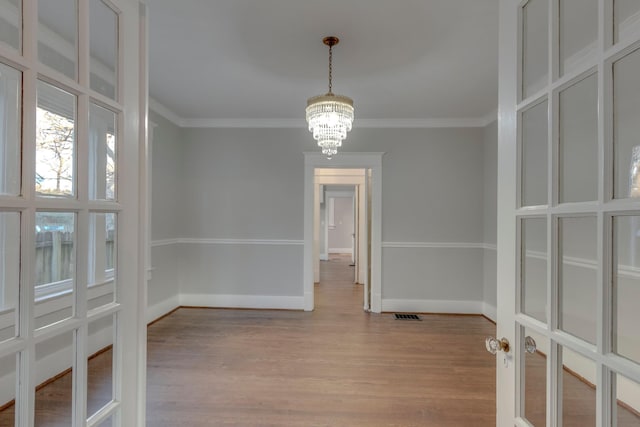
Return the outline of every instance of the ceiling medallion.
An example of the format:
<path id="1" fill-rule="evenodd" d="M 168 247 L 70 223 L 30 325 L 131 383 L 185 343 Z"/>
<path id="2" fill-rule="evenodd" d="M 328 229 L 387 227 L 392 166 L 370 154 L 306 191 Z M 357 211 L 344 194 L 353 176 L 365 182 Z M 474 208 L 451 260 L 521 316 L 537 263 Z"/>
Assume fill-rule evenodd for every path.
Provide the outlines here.
<path id="1" fill-rule="evenodd" d="M 342 141 L 346 138 L 347 132 L 351 131 L 354 117 L 354 113 L 353 100 L 348 97 L 332 93 L 332 48 L 339 43 L 339 38 L 332 36 L 323 38 L 323 43 L 329 47 L 329 90 L 326 94 L 312 97 L 308 99 L 306 110 L 306 119 L 309 126 L 309 130 L 322 149 L 322 153 L 330 160 L 337 152 L 338 148 L 342 146 Z"/>

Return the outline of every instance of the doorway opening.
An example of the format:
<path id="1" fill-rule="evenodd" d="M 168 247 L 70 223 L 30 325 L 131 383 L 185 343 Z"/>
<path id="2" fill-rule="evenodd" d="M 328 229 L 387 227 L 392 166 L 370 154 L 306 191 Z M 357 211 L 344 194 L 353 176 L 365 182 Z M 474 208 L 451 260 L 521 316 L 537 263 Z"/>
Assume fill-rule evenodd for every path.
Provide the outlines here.
<path id="1" fill-rule="evenodd" d="M 343 153 L 329 161 L 319 153 L 305 153 L 305 202 L 304 277 L 304 288 L 305 310 L 310 311 L 314 309 L 314 284 L 320 281 L 320 259 L 329 257 L 330 249 L 335 249 L 350 256 L 354 265 L 353 283 L 363 283 L 363 307 L 365 311 L 381 312 L 381 306 L 381 185 L 381 158 L 383 153 Z M 335 214 L 336 200 L 349 197 L 353 208 L 352 214 L 354 218 L 351 233 L 351 243 L 344 243 L 339 247 L 329 248 L 329 224 L 333 219 L 335 227 Z M 321 204 L 325 208 L 321 216 Z M 338 202 L 344 204 L 345 200 Z"/>
<path id="2" fill-rule="evenodd" d="M 363 308 L 368 311 L 370 306 L 368 292 L 363 292 L 366 287 L 369 267 L 367 200 L 368 202 L 367 169 L 335 169 L 315 168 L 314 185 L 318 191 L 318 214 L 314 216 L 314 227 L 318 229 L 314 236 L 314 251 L 317 255 L 314 265 L 314 283 L 316 284 L 330 278 L 346 285 L 351 284 L 363 285 L 361 289 L 363 294 Z M 339 263 L 342 268 L 336 268 Z"/>

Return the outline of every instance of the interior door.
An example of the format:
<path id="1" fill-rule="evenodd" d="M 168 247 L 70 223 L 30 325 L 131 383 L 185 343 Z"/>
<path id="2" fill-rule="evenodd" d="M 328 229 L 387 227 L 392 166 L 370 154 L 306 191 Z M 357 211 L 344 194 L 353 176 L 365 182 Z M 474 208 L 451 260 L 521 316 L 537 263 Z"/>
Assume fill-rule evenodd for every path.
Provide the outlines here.
<path id="1" fill-rule="evenodd" d="M 498 337 L 505 339 L 488 341 L 488 349 L 497 354 L 497 424 L 501 426 L 640 426 L 640 253 L 638 246 L 640 232 L 640 2 L 636 0 L 500 0 L 500 56 L 498 220 Z"/>
<path id="2" fill-rule="evenodd" d="M 28 427 L 36 425 L 95 426 L 141 425 L 144 420 L 144 302 L 140 292 L 144 271 L 144 248 L 141 235 L 139 175 L 145 171 L 140 154 L 145 118 L 143 7 L 135 0 L 0 0 L 0 425 Z"/>

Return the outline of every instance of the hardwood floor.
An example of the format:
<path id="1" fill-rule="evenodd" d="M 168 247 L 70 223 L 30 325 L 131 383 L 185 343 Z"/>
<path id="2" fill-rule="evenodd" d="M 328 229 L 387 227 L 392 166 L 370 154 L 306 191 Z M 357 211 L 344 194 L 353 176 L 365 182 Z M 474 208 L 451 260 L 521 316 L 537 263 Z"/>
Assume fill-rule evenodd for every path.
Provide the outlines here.
<path id="1" fill-rule="evenodd" d="M 323 263 L 321 282 L 316 287 L 316 310 L 312 312 L 181 309 L 149 328 L 148 367 L 148 426 L 457 426 L 495 426 L 495 359 L 484 350 L 483 337 L 494 332 L 494 325 L 482 317 L 425 315 L 422 322 L 395 321 L 390 314 L 377 315 L 362 312 L 362 286 L 350 283 L 351 269 L 342 258 Z"/>
<path id="2" fill-rule="evenodd" d="M 315 312 L 193 309 L 181 308 L 148 328 L 148 386 L 147 423 L 148 427 L 251 426 L 395 426 L 474 427 L 495 426 L 495 358 L 484 350 L 484 337 L 495 333 L 495 325 L 480 316 L 422 315 L 422 322 L 394 320 L 391 314 L 367 314 L 362 311 L 362 286 L 351 283 L 353 271 L 344 257 L 334 257 L 321 265 L 321 283 L 316 285 L 316 308 Z M 71 409 L 71 374 L 65 374 L 36 392 L 37 407 L 36 426 L 69 426 Z M 593 426 L 595 397 L 593 389 L 565 370 L 565 426 Z M 111 393 L 111 350 L 89 360 L 89 407 L 93 412 L 107 402 Z M 531 357 L 527 372 L 527 415 L 537 426 L 544 425 L 545 358 Z M 619 427 L 640 426 L 640 418 L 619 406 Z M 13 426 L 13 405 L 0 412 L 0 427 Z"/>

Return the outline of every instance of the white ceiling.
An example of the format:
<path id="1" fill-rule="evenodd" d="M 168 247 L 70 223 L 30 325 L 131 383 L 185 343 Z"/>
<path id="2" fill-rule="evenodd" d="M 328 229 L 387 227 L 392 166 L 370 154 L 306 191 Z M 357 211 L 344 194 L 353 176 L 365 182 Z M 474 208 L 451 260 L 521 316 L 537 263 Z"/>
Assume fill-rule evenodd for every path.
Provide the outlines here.
<path id="1" fill-rule="evenodd" d="M 333 92 L 353 97 L 357 120 L 390 120 L 416 122 L 438 119 L 483 120 L 494 115 L 497 104 L 498 0 L 180 0 L 146 0 L 149 10 L 149 44 L 150 96 L 177 116 L 193 124 L 202 118 L 212 121 L 304 122 L 304 110 L 307 98 L 327 92 L 328 64 L 328 48 L 321 43 L 324 36 L 335 35 L 342 40 L 334 50 Z"/>

